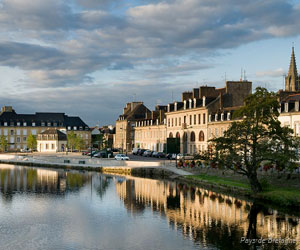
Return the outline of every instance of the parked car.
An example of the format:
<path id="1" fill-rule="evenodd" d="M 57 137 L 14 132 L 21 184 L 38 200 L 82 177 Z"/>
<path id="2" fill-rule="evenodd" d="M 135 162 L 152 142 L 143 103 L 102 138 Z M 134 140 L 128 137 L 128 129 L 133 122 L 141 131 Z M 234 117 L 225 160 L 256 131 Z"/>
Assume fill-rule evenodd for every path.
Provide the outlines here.
<path id="1" fill-rule="evenodd" d="M 33 151 L 28 148 L 25 149 L 21 149 L 20 152 L 27 153 L 31 153 Z"/>
<path id="2" fill-rule="evenodd" d="M 139 150 L 139 148 L 133 148 L 132 153 L 133 155 L 137 155 Z"/>
<path id="3" fill-rule="evenodd" d="M 138 154 L 142 156 L 143 154 L 146 150 L 147 149 L 140 149 Z"/>
<path id="4" fill-rule="evenodd" d="M 177 160 L 183 159 L 184 158 L 183 154 L 177 154 Z"/>
<path id="5" fill-rule="evenodd" d="M 83 150 L 82 155 L 87 155 L 91 152 L 87 151 L 84 151 Z"/>
<path id="6" fill-rule="evenodd" d="M 151 156 L 154 157 L 158 158 L 157 157 L 158 152 L 154 151 L 153 152 Z"/>
<path id="7" fill-rule="evenodd" d="M 150 150 L 146 150 L 143 154 L 144 157 L 150 157 L 152 153 L 152 151 Z"/>
<path id="8" fill-rule="evenodd" d="M 165 153 L 161 152 L 157 152 L 156 157 L 159 158 L 165 158 L 165 156 L 166 158 Z"/>
<path id="9" fill-rule="evenodd" d="M 173 154 L 169 153 L 168 155 L 167 153 L 167 158 L 170 160 L 175 160 L 176 158 L 176 154 Z"/>
<path id="10" fill-rule="evenodd" d="M 123 154 L 117 154 L 115 157 L 116 160 L 129 160 L 129 157 Z"/>

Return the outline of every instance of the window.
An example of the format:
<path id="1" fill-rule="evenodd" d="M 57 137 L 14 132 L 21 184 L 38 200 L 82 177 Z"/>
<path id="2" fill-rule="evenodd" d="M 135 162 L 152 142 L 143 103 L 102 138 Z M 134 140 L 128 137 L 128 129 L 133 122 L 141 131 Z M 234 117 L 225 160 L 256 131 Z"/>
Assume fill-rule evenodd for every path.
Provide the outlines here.
<path id="1" fill-rule="evenodd" d="M 27 129 L 23 129 L 23 135 L 27 135 Z"/>
<path id="2" fill-rule="evenodd" d="M 49 128 L 51 126 L 51 122 L 48 122 L 47 125 Z"/>
<path id="3" fill-rule="evenodd" d="M 67 129 L 70 130 L 71 130 L 71 126 L 68 126 Z"/>
<path id="4" fill-rule="evenodd" d="M 177 126 L 177 118 L 175 118 L 175 126 Z"/>
<path id="5" fill-rule="evenodd" d="M 54 125 L 52 126 L 57 127 L 57 123 L 56 122 L 52 124 Z"/>
<path id="6" fill-rule="evenodd" d="M 54 150 L 55 148 L 55 144 L 52 143 L 51 145 L 51 149 Z"/>
<path id="7" fill-rule="evenodd" d="M 181 117 L 179 117 L 179 126 L 181 126 Z"/>
<path id="8" fill-rule="evenodd" d="M 4 126 L 8 126 L 8 123 L 6 122 L 4 122 Z"/>
<path id="9" fill-rule="evenodd" d="M 10 135 L 14 136 L 12 135 L 14 135 L 14 130 L 10 130 Z"/>
<path id="10" fill-rule="evenodd" d="M 36 135 L 37 133 L 38 132 L 34 129 L 31 131 L 32 135 Z"/>
<path id="11" fill-rule="evenodd" d="M 190 137 L 191 141 L 191 142 L 195 142 L 195 133 L 193 132 L 191 132 L 191 139 Z"/>
<path id="12" fill-rule="evenodd" d="M 196 115 L 194 115 L 194 125 L 196 125 Z"/>
<path id="13" fill-rule="evenodd" d="M 14 126 L 14 122 L 10 122 L 10 126 Z"/>
<path id="14" fill-rule="evenodd" d="M 49 144 L 47 143 L 44 145 L 46 146 L 46 150 L 49 149 Z"/>
<path id="15" fill-rule="evenodd" d="M 20 143 L 20 137 L 17 137 L 16 139 L 17 143 Z"/>
<path id="16" fill-rule="evenodd" d="M 215 136 L 218 137 L 218 128 L 215 128 Z"/>
<path id="17" fill-rule="evenodd" d="M 45 122 L 41 122 L 41 126 L 45 126 Z"/>
<path id="18" fill-rule="evenodd" d="M 88 139 L 88 134 L 86 134 L 86 139 Z"/>
<path id="19" fill-rule="evenodd" d="M 173 136 L 172 132 L 170 132 L 169 137 L 169 138 L 173 138 Z"/>
<path id="20" fill-rule="evenodd" d="M 17 126 L 20 126 L 20 122 L 17 122 Z"/>
<path id="21" fill-rule="evenodd" d="M 172 117 L 172 128 L 174 125 L 174 119 Z"/>
<path id="22" fill-rule="evenodd" d="M 204 137 L 204 133 L 205 132 L 201 131 L 199 133 L 199 141 L 203 142 L 205 138 Z"/>
<path id="23" fill-rule="evenodd" d="M 36 126 L 35 122 L 32 122 L 32 125 L 33 127 Z"/>
<path id="24" fill-rule="evenodd" d="M 184 116 L 184 123 L 186 123 L 186 116 Z"/>
<path id="25" fill-rule="evenodd" d="M 204 113 L 203 115 L 203 124 L 207 123 L 206 122 L 206 118 Z"/>
<path id="26" fill-rule="evenodd" d="M 23 122 L 23 126 L 27 126 L 27 123 L 25 122 Z"/>
<path id="27" fill-rule="evenodd" d="M 188 124 L 192 125 L 192 115 L 190 115 L 190 123 Z"/>
<path id="28" fill-rule="evenodd" d="M 170 127 L 170 119 L 168 119 L 168 127 Z"/>
<path id="29" fill-rule="evenodd" d="M 27 137 L 23 137 L 23 141 L 26 141 L 27 139 Z"/>
<path id="30" fill-rule="evenodd" d="M 4 129 L 4 135 L 7 136 L 8 134 L 8 129 Z"/>
<path id="31" fill-rule="evenodd" d="M 78 128 L 81 130 L 83 130 L 83 127 L 81 126 Z"/>
<path id="32" fill-rule="evenodd" d="M 198 114 L 198 124 L 201 124 L 201 114 Z"/>
<path id="33" fill-rule="evenodd" d="M 74 130 L 77 130 L 77 127 L 75 125 Z"/>

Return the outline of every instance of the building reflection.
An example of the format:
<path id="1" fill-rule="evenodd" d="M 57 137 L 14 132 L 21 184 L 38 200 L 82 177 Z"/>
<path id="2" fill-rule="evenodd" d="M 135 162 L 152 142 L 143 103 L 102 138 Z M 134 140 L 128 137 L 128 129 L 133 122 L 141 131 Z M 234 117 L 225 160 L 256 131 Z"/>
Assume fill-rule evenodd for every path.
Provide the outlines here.
<path id="1" fill-rule="evenodd" d="M 256 249 L 255 245 L 248 246 L 241 244 L 241 237 L 256 238 L 290 239 L 290 244 L 286 245 L 282 243 L 271 243 L 266 245 L 275 249 L 300 249 L 300 218 L 296 216 L 291 216 L 279 213 L 275 210 L 265 208 L 256 204 L 228 195 L 221 194 L 197 187 L 192 187 L 174 182 L 161 181 L 134 177 L 127 177 L 120 181 L 115 181 L 116 189 L 119 196 L 124 202 L 125 206 L 131 213 L 135 213 L 143 208 L 148 207 L 166 217 L 170 226 L 175 230 L 181 231 L 184 237 L 189 238 L 202 247 L 213 245 L 221 249 Z M 291 241 L 296 239 L 296 244 Z"/>
<path id="2" fill-rule="evenodd" d="M 58 171 L 25 167 L 12 166 L 8 165 L 1 165 L 0 172 L 0 190 L 3 198 L 9 200 L 14 195 L 18 193 L 25 192 L 30 192 L 38 194 L 44 194 L 42 193 L 53 194 L 64 194 L 68 191 L 77 191 L 88 181 L 90 177 L 88 175 L 69 171 L 58 170 Z"/>

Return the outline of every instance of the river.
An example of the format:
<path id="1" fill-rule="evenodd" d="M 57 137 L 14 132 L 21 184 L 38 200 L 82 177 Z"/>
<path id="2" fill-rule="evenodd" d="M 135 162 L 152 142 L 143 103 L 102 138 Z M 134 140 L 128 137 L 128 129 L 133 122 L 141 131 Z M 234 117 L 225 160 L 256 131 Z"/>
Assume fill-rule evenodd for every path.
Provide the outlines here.
<path id="1" fill-rule="evenodd" d="M 127 177 L 104 175 L 97 173 L 46 169 L 7 165 L 0 165 L 0 188 L 1 192 L 0 213 L 0 249 L 102 249 L 106 250 L 137 249 L 160 249 L 164 250 L 207 249 L 300 249 L 300 218 L 296 210 L 296 215 L 286 214 L 258 204 L 231 196 L 218 193 L 205 189 L 175 182 L 126 176 Z"/>

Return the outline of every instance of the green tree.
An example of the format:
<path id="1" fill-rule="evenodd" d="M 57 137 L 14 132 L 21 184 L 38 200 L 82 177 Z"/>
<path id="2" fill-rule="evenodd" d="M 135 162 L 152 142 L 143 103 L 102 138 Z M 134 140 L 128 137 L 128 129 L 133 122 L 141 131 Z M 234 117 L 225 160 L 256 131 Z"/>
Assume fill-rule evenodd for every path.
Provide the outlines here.
<path id="1" fill-rule="evenodd" d="M 278 97 L 274 92 L 269 92 L 264 88 L 259 87 L 254 94 L 249 95 L 245 100 L 245 105 L 234 113 L 234 118 L 240 118 L 240 121 L 233 122 L 229 128 L 224 134 L 224 136 L 211 140 L 213 148 L 212 162 L 217 164 L 220 167 L 225 167 L 233 170 L 240 174 L 247 176 L 252 190 L 255 193 L 262 191 L 262 187 L 257 177 L 257 170 L 265 160 L 281 168 L 288 168 L 292 169 L 296 166 L 295 162 L 298 158 L 297 150 L 299 146 L 299 140 L 292 136 L 293 131 L 287 127 L 282 127 L 278 118 L 280 105 L 278 101 Z"/>
<path id="2" fill-rule="evenodd" d="M 85 142 L 81 137 L 77 136 L 76 139 L 76 143 L 75 148 L 80 151 L 82 150 L 86 147 Z"/>
<path id="3" fill-rule="evenodd" d="M 76 147 L 77 141 L 77 137 L 75 133 L 73 132 L 75 131 L 71 131 L 71 132 L 67 134 L 67 145 L 68 147 L 71 151 L 72 153 L 73 151 Z"/>
<path id="4" fill-rule="evenodd" d="M 37 147 L 37 140 L 35 136 L 31 134 L 27 137 L 27 147 L 32 150 L 35 150 Z"/>
<path id="5" fill-rule="evenodd" d="M 3 135 L 1 135 L 0 140 L 0 147 L 2 152 L 5 152 L 7 148 L 8 143 L 6 137 Z"/>

